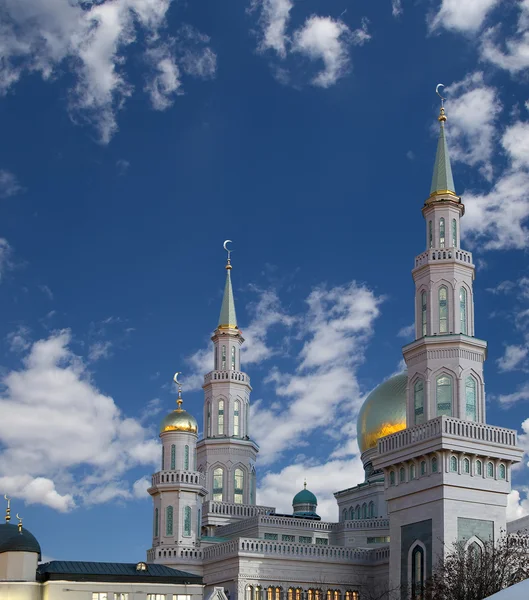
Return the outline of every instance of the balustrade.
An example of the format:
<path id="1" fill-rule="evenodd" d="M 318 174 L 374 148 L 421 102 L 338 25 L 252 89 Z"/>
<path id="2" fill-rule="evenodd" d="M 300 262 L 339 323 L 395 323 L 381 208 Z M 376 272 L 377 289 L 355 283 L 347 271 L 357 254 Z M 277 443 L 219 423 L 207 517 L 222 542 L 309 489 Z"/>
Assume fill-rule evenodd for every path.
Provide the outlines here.
<path id="1" fill-rule="evenodd" d="M 152 485 L 180 483 L 185 483 L 205 486 L 205 478 L 203 474 L 193 471 L 171 470 L 163 470 L 165 471 L 160 471 L 152 475 Z"/>
<path id="2" fill-rule="evenodd" d="M 432 262 L 455 261 L 471 265 L 473 264 L 472 253 L 456 248 L 451 248 L 432 248 L 416 257 L 415 262 L 415 267 L 419 267 Z"/>
<path id="3" fill-rule="evenodd" d="M 229 380 L 243 382 L 250 384 L 250 377 L 246 373 L 237 371 L 211 371 L 204 376 L 204 385 L 212 381 L 218 381 Z"/>

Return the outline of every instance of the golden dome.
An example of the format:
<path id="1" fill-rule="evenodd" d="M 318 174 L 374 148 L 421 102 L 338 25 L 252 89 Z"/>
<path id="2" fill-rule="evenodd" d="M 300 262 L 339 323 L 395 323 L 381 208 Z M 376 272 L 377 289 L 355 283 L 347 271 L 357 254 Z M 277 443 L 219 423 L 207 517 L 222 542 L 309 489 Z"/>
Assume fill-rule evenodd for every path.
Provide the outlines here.
<path id="1" fill-rule="evenodd" d="M 406 399 L 407 371 L 388 379 L 374 389 L 366 399 L 359 413 L 357 423 L 357 434 L 359 447 L 362 453 L 371 448 L 376 447 L 378 439 L 406 428 Z"/>
<path id="2" fill-rule="evenodd" d="M 173 411 L 164 418 L 160 427 L 160 433 L 172 431 L 179 431 L 191 433 L 198 433 L 198 424 L 195 418 L 190 414 L 181 408 L 182 402 L 181 391 L 179 390 L 177 402 L 178 408 Z"/>

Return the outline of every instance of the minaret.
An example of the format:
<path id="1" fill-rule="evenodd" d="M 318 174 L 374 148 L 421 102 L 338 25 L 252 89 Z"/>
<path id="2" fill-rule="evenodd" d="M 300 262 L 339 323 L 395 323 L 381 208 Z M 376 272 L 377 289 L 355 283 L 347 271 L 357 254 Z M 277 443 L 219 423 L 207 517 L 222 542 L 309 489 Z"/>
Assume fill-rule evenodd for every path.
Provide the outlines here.
<path id="1" fill-rule="evenodd" d="M 148 491 L 153 499 L 153 540 L 152 547 L 147 553 L 148 561 L 162 564 L 202 575 L 200 543 L 202 501 L 207 492 L 204 486 L 204 477 L 197 469 L 196 450 L 198 425 L 196 419 L 182 408 L 183 398 L 177 372 L 173 380 L 178 386 L 177 408 L 163 419 L 160 429 L 160 436 L 162 443 L 161 469 L 152 476 L 152 484 Z"/>
<path id="2" fill-rule="evenodd" d="M 231 252 L 226 248 L 228 255 L 226 267 L 226 280 L 219 321 L 213 335 L 214 370 L 205 375 L 203 388 L 205 393 L 204 414 L 204 439 L 197 444 L 199 470 L 205 474 L 207 487 L 209 492 L 205 506 L 203 524 L 211 535 L 215 525 L 225 524 L 243 516 L 244 512 L 234 505 L 255 505 L 255 489 L 256 485 L 255 468 L 258 446 L 250 438 L 249 420 L 250 378 L 241 369 L 240 352 L 244 339 L 238 327 L 231 278 Z M 213 505 L 223 503 L 222 510 Z"/>
<path id="3" fill-rule="evenodd" d="M 407 394 L 407 428 L 379 439 L 372 467 L 382 470 L 390 525 L 390 590 L 402 589 L 402 598 L 422 598 L 425 581 L 438 562 L 458 540 L 479 553 L 487 540 L 495 540 L 505 531 L 507 498 L 511 488 L 511 466 L 520 461 L 523 453 L 517 445 L 517 432 L 486 424 L 483 364 L 486 357 L 486 343 L 474 336 L 474 298 L 473 291 L 474 267 L 471 253 L 460 248 L 460 220 L 464 213 L 464 205 L 456 194 L 445 135 L 446 114 L 442 103 L 439 119 L 440 131 L 431 190 L 422 210 L 426 223 L 426 250 L 416 257 L 412 273 L 415 284 L 415 340 L 402 349 L 408 371 Z"/>

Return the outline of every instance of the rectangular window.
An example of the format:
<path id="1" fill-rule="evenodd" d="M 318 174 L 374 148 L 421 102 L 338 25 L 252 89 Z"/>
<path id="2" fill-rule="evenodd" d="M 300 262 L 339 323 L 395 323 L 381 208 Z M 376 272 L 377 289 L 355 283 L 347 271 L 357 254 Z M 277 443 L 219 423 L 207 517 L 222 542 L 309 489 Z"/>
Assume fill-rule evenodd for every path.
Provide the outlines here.
<path id="1" fill-rule="evenodd" d="M 283 534 L 282 537 L 282 541 L 285 542 L 295 542 L 295 536 L 293 535 Z"/>
<path id="2" fill-rule="evenodd" d="M 439 244 L 440 248 L 445 248 L 445 222 L 444 218 L 440 218 L 439 229 L 440 235 Z"/>
<path id="3" fill-rule="evenodd" d="M 390 536 L 380 536 L 376 537 L 368 537 L 367 539 L 367 543 L 369 544 L 384 543 L 390 543 Z"/>
<path id="4" fill-rule="evenodd" d="M 173 517 L 174 513 L 173 506 L 168 506 L 166 509 L 166 536 L 172 536 L 173 534 Z"/>
<path id="5" fill-rule="evenodd" d="M 218 370 L 218 349 L 219 348 L 215 347 L 214 352 L 214 370 Z"/>
<path id="6" fill-rule="evenodd" d="M 92 595 L 92 600 L 108 600 L 108 593 L 106 592 L 93 592 Z"/>
<path id="7" fill-rule="evenodd" d="M 191 595 L 187 595 L 173 594 L 173 600 L 191 600 Z"/>
<path id="8" fill-rule="evenodd" d="M 171 468 L 173 471 L 176 467 L 175 462 L 176 464 L 176 449 L 174 444 L 172 445 L 171 446 Z"/>
<path id="9" fill-rule="evenodd" d="M 163 445 L 162 445 L 161 462 L 161 469 L 163 472 L 164 468 L 164 459 L 165 449 Z"/>
<path id="10" fill-rule="evenodd" d="M 224 400 L 219 400 L 218 405 L 218 435 L 223 435 L 224 433 Z"/>
<path id="11" fill-rule="evenodd" d="M 243 504 L 244 482 L 244 472 L 240 469 L 235 469 L 234 478 L 234 502 L 237 504 Z"/>
<path id="12" fill-rule="evenodd" d="M 429 232 L 429 248 L 433 248 L 433 230 L 432 221 L 429 221 L 429 226 L 428 224 Z"/>
<path id="13" fill-rule="evenodd" d="M 467 335 L 467 294 L 466 289 L 462 287 L 460 290 L 460 330 L 462 334 Z"/>
<path id="14" fill-rule="evenodd" d="M 312 542 L 312 537 L 310 536 L 300 536 L 299 535 L 298 540 L 300 543 L 306 543 L 311 544 Z"/>
<path id="15" fill-rule="evenodd" d="M 278 534 L 276 533 L 265 533 L 264 535 L 264 539 L 267 540 L 278 540 Z"/>
<path id="16" fill-rule="evenodd" d="M 421 310 L 422 332 L 422 336 L 426 336 L 427 334 L 427 295 L 425 291 L 424 290 L 421 294 Z"/>
<path id="17" fill-rule="evenodd" d="M 189 470 L 189 446 L 187 445 L 185 445 L 184 450 L 184 470 Z"/>
<path id="18" fill-rule="evenodd" d="M 457 223 L 456 219 L 453 219 L 452 222 L 452 237 L 453 247 L 457 247 Z"/>
<path id="19" fill-rule="evenodd" d="M 231 351 L 231 370 L 235 371 L 236 367 L 236 350 L 234 346 L 232 346 Z"/>
<path id="20" fill-rule="evenodd" d="M 224 345 L 222 346 L 221 363 L 221 368 L 224 372 L 226 369 L 226 346 Z"/>
<path id="21" fill-rule="evenodd" d="M 328 545 L 328 539 L 326 538 L 315 538 L 315 541 L 316 545 Z"/>
<path id="22" fill-rule="evenodd" d="M 166 594 L 156 594 L 152 593 L 154 594 L 147 594 L 147 600 L 166 600 Z"/>
<path id="23" fill-rule="evenodd" d="M 422 424 L 424 421 L 424 383 L 422 380 L 418 380 L 414 386 L 414 406 L 415 424 Z"/>
<path id="24" fill-rule="evenodd" d="M 439 288 L 439 333 L 447 333 L 448 329 L 448 309 L 447 288 L 443 286 Z"/>
<path id="25" fill-rule="evenodd" d="M 128 600 L 129 596 L 129 594 L 127 593 L 114 593 L 114 600 Z"/>
<path id="26" fill-rule="evenodd" d="M 223 472 L 222 468 L 218 468 L 214 470 L 213 477 L 213 501 L 218 502 L 223 501 Z"/>
<path id="27" fill-rule="evenodd" d="M 234 404 L 234 436 L 239 436 L 240 434 L 240 401 L 236 400 Z"/>
<path id="28" fill-rule="evenodd" d="M 184 530 L 183 535 L 186 536 L 191 536 L 191 508 L 190 506 L 186 506 L 185 508 L 184 506 Z"/>

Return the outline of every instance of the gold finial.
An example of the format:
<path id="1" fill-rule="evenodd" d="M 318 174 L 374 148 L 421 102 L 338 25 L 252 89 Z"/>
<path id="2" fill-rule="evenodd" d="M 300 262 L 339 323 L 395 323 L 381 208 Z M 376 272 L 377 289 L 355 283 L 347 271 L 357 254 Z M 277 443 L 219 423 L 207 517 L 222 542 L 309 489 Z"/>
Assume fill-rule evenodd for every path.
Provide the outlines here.
<path id="1" fill-rule="evenodd" d="M 18 532 L 20 533 L 22 530 L 22 516 L 21 518 L 17 512 L 16 517 L 19 520 L 18 525 Z"/>
<path id="2" fill-rule="evenodd" d="M 304 482 L 304 488 L 306 491 L 307 486 L 307 482 L 305 477 Z"/>
<path id="3" fill-rule="evenodd" d="M 438 118 L 438 120 L 443 126 L 447 119 L 444 107 L 444 102 L 446 98 L 441 95 L 439 91 L 439 88 L 445 88 L 444 84 L 439 83 L 436 87 L 436 93 L 441 99 L 441 103 L 440 114 Z"/>
<path id="4" fill-rule="evenodd" d="M 4 494 L 4 498 L 7 502 L 6 513 L 5 518 L 5 522 L 8 523 L 10 522 L 11 518 L 10 511 L 11 513 L 10 504 L 11 499 L 6 495 L 8 494 Z"/>
<path id="5" fill-rule="evenodd" d="M 232 243 L 232 240 L 225 240 L 225 241 L 223 245 L 224 248 L 227 253 L 227 263 L 226 267 L 227 271 L 232 269 L 231 262 L 231 252 L 232 252 L 227 246 L 228 243 Z"/>
<path id="6" fill-rule="evenodd" d="M 181 372 L 176 372 L 173 379 L 175 383 L 176 383 L 178 387 L 178 391 L 177 404 L 178 405 L 177 412 L 182 412 L 183 410 L 181 406 L 182 406 L 183 400 L 181 394 L 181 382 L 178 381 L 178 376 L 182 374 Z"/>

